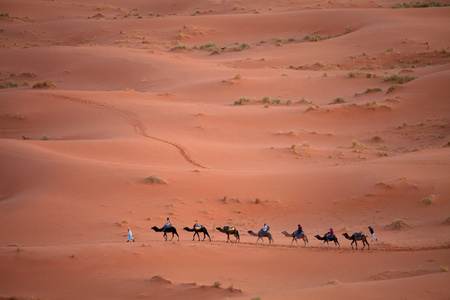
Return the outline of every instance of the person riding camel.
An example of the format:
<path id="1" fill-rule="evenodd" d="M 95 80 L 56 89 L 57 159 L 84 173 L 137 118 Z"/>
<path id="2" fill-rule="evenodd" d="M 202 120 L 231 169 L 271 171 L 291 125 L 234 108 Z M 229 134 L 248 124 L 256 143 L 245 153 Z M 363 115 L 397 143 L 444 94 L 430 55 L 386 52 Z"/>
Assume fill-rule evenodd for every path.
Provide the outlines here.
<path id="1" fill-rule="evenodd" d="M 164 233 L 166 229 L 172 227 L 172 226 L 171 222 L 169 218 L 167 218 L 167 222 L 166 223 L 163 227 L 163 228 Z"/>
<path id="2" fill-rule="evenodd" d="M 298 228 L 296 232 L 295 233 L 296 238 L 298 238 L 298 237 L 303 235 L 303 230 L 301 225 L 299 224 L 298 223 Z"/>
<path id="3" fill-rule="evenodd" d="M 270 226 L 269 226 L 265 223 L 264 222 L 264 226 L 261 230 L 264 232 L 268 232 L 270 228 Z"/>
<path id="4" fill-rule="evenodd" d="M 203 225 L 199 224 L 198 225 L 198 220 L 195 220 L 195 222 L 194 227 L 193 225 L 194 230 L 199 230 L 203 227 L 205 227 Z"/>
<path id="5" fill-rule="evenodd" d="M 328 232 L 327 233 L 328 236 L 331 237 L 329 236 L 334 236 L 334 232 L 333 228 L 330 227 L 330 231 Z"/>

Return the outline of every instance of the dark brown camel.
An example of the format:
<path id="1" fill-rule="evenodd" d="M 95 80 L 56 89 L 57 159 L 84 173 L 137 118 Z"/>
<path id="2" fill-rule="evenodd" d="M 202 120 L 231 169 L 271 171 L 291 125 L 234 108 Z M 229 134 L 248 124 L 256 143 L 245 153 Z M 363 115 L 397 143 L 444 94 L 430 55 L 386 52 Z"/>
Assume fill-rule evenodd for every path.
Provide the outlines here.
<path id="1" fill-rule="evenodd" d="M 201 226 L 202 227 L 192 227 L 194 228 L 184 227 L 183 229 L 190 232 L 194 232 L 193 239 L 194 241 L 196 234 L 198 237 L 199 242 L 200 240 L 199 233 L 203 233 L 204 235 L 203 242 L 207 235 L 209 239 L 210 242 L 211 240 L 211 239 L 207 230 L 205 227 Z"/>
<path id="2" fill-rule="evenodd" d="M 369 244 L 367 240 L 367 236 L 360 232 L 359 233 L 355 232 L 352 236 L 350 236 L 346 233 L 343 233 L 343 236 L 347 239 L 351 240 L 352 241 L 351 245 L 353 250 L 353 244 L 354 242 L 357 250 L 357 241 L 361 241 L 363 242 L 363 246 L 362 251 L 364 248 L 366 243 L 370 251 L 370 247 Z"/>
<path id="3" fill-rule="evenodd" d="M 297 241 L 299 238 L 303 240 L 304 242 L 304 247 L 308 243 L 309 246 L 309 242 L 307 236 L 303 233 L 301 233 L 301 235 L 297 237 L 296 235 L 296 231 L 291 234 L 285 231 L 283 231 L 282 234 L 283 234 L 287 237 L 291 237 L 293 238 L 291 244 L 292 247 L 293 241 L 296 241 L 297 245 L 297 249 L 298 247 L 298 241 Z"/>
<path id="4" fill-rule="evenodd" d="M 234 235 L 236 239 L 235 242 L 235 243 L 239 241 L 240 243 L 240 238 L 238 230 L 234 227 L 224 226 L 223 228 L 219 227 L 215 228 L 220 232 L 228 234 L 227 235 L 227 244 L 229 240 L 230 241 L 232 242 L 230 238 L 230 235 Z"/>
<path id="5" fill-rule="evenodd" d="M 340 249 L 340 245 L 336 236 L 334 235 L 330 236 L 329 234 L 326 234 L 322 237 L 318 235 L 315 235 L 315 236 L 318 240 L 322 240 L 324 241 L 322 247 L 323 247 L 325 242 L 327 243 L 328 249 L 329 247 L 329 242 L 334 242 L 335 244 L 335 249 L 338 244 Z"/>
<path id="6" fill-rule="evenodd" d="M 176 235 L 177 235 L 179 242 L 179 236 L 175 227 L 169 227 L 164 230 L 163 228 L 158 228 L 155 226 L 154 226 L 150 229 L 152 229 L 156 232 L 164 232 L 163 236 L 167 242 L 167 232 L 172 233 L 172 237 L 171 242 L 173 239 L 175 234 Z"/>
<path id="7" fill-rule="evenodd" d="M 264 245 L 264 242 L 263 237 L 267 237 L 269 240 L 269 245 L 273 242 L 274 244 L 274 241 L 272 237 L 271 233 L 267 232 L 269 231 L 263 231 L 262 229 L 257 233 L 255 233 L 251 230 L 248 231 L 249 234 L 253 236 L 257 236 L 258 238 L 256 242 L 257 244 L 260 238 L 261 239 Z"/>

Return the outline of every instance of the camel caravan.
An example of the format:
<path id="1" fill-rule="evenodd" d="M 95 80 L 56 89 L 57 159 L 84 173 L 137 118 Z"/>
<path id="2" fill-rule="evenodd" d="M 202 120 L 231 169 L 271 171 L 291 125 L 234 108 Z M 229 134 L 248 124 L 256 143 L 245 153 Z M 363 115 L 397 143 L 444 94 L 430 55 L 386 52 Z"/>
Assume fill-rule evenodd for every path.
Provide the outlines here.
<path id="1" fill-rule="evenodd" d="M 358 248 L 357 242 L 361 241 L 363 245 L 362 250 L 367 246 L 370 251 L 370 246 L 368 242 L 368 236 L 361 232 L 354 232 L 351 236 L 346 232 L 341 234 L 347 239 L 351 241 L 351 248 L 357 250 Z M 281 232 L 283 235 L 292 239 L 290 247 L 292 248 L 294 241 L 299 248 L 298 240 L 303 240 L 304 247 L 309 246 L 309 241 L 300 224 L 299 223 L 297 230 L 291 233 L 284 231 Z M 235 226 L 224 226 L 214 228 L 222 233 L 226 234 L 227 238 L 226 242 L 236 243 L 240 243 L 240 236 L 239 232 Z M 275 243 L 271 233 L 269 231 L 271 227 L 266 224 L 256 233 L 251 230 L 247 231 L 249 235 L 257 237 L 256 243 L 257 245 L 260 239 L 265 246 L 264 238 L 268 238 L 268 245 Z M 203 233 L 203 242 L 207 237 L 211 242 L 211 238 L 205 226 L 200 224 L 199 225 L 197 219 L 195 223 L 192 227 L 184 227 L 183 229 L 189 232 L 193 232 L 192 242 L 197 237 L 198 241 L 200 241 L 200 233 Z M 179 242 L 179 236 L 176 228 L 171 223 L 170 219 L 168 217 L 166 224 L 161 228 L 154 226 L 151 228 L 156 232 L 163 232 L 163 237 L 167 242 L 168 238 L 167 233 L 172 233 L 172 238 L 169 240 L 172 241 L 175 235 L 176 235 Z M 330 230 L 322 236 L 320 235 L 314 235 L 317 240 L 323 241 L 322 248 L 327 244 L 328 249 L 330 242 L 334 243 L 335 248 L 340 246 L 338 239 L 332 227 Z M 371 234 L 372 241 L 378 241 L 374 234 L 374 230 L 369 226 L 369 230 Z M 230 236 L 235 238 L 230 240 Z M 128 229 L 130 234 L 132 232 Z M 353 246 L 355 243 L 355 248 Z"/>

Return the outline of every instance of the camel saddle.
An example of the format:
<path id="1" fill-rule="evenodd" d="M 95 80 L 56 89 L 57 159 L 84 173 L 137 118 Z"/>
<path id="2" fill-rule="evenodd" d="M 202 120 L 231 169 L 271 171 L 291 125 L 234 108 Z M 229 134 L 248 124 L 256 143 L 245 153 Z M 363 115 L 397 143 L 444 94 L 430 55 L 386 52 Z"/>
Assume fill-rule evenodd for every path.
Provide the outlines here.
<path id="1" fill-rule="evenodd" d="M 365 235 L 361 232 L 356 232 L 355 231 L 354 236 L 362 236 Z"/>
<path id="2" fill-rule="evenodd" d="M 193 228 L 196 230 L 201 230 L 202 227 L 201 226 L 197 226 Z"/>
<path id="3" fill-rule="evenodd" d="M 230 231 L 234 231 L 235 229 L 234 225 L 233 227 L 228 226 L 224 226 L 224 230 Z"/>

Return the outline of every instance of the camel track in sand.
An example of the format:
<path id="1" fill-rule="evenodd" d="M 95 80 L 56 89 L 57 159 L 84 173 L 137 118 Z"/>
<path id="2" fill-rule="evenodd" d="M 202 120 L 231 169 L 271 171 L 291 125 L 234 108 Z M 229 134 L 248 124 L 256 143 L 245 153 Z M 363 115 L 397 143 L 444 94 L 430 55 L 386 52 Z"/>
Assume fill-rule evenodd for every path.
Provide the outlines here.
<path id="1" fill-rule="evenodd" d="M 180 243 L 184 244 L 188 243 L 192 243 L 207 246 L 214 246 L 235 247 L 254 249 L 257 248 L 274 248 L 279 250 L 283 250 L 302 251 L 300 250 L 323 251 L 327 252 L 330 251 L 340 253 L 349 253 L 353 252 L 370 254 L 373 253 L 409 252 L 432 251 L 450 250 L 450 244 L 433 246 L 405 246 L 379 245 L 369 250 L 353 249 L 350 247 L 343 246 L 336 248 L 332 245 L 328 250 L 326 246 L 322 247 L 321 245 L 307 246 L 301 246 L 297 247 L 286 244 L 257 244 L 253 242 L 228 243 L 224 240 L 202 241 L 183 240 L 177 241 L 166 241 L 159 239 L 154 239 L 138 240 L 136 245 L 142 245 L 139 243 Z M 77 243 L 55 244 L 50 244 L 46 245 L 40 244 L 31 245 L 21 244 L 20 246 L 25 248 L 30 247 L 37 247 L 39 248 L 44 247 L 77 246 L 86 246 L 106 244 L 112 244 L 112 245 L 125 243 L 127 242 L 115 240 L 113 241 L 107 241 L 91 243 Z M 18 246 L 19 245 L 8 245 L 0 246 L 0 248 L 9 248 Z"/>
<path id="2" fill-rule="evenodd" d="M 89 105 L 95 108 L 100 109 L 108 110 L 119 115 L 129 124 L 133 127 L 136 133 L 140 135 L 172 146 L 178 149 L 185 160 L 191 164 L 198 167 L 206 169 L 207 168 L 194 160 L 184 146 L 170 141 L 147 134 L 147 130 L 145 126 L 139 118 L 134 112 L 121 108 L 119 108 L 113 105 L 80 98 L 57 94 L 47 93 L 43 93 L 41 92 L 37 95 L 44 97 L 52 97 L 57 99 L 70 101 L 79 103 Z"/>

